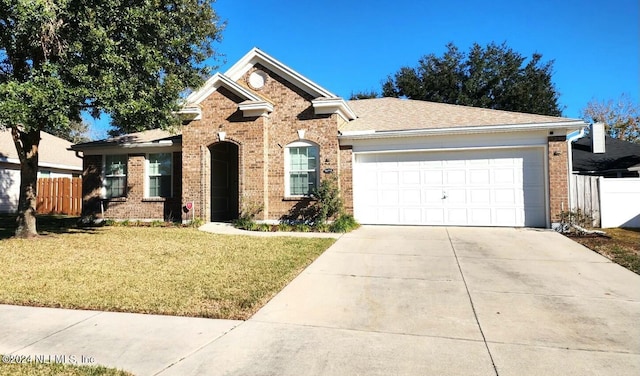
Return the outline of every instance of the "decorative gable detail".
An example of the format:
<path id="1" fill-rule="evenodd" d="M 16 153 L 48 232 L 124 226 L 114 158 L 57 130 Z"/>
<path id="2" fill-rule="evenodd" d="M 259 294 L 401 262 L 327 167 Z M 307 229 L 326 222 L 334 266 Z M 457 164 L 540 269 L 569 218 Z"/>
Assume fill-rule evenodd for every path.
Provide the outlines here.
<path id="1" fill-rule="evenodd" d="M 273 106 L 271 103 L 264 101 L 245 101 L 239 104 L 239 108 L 243 113 L 244 117 L 251 117 L 266 116 L 273 111 Z"/>
<path id="2" fill-rule="evenodd" d="M 245 117 L 265 116 L 273 111 L 273 105 L 269 103 L 248 89 L 238 84 L 225 75 L 217 73 L 206 81 L 202 88 L 194 92 L 187 97 L 185 106 L 177 114 L 188 120 L 199 120 L 202 115 L 199 104 L 203 101 L 210 95 L 221 87 L 224 87 L 236 95 L 246 100 L 239 104 L 238 109 L 242 111 Z"/>
<path id="3" fill-rule="evenodd" d="M 347 121 L 355 119 L 357 116 L 353 111 L 342 98 L 336 97 L 334 98 L 318 98 L 312 101 L 313 106 L 316 114 L 331 114 L 335 113 L 337 114 Z"/>
<path id="4" fill-rule="evenodd" d="M 201 118 L 201 111 L 199 104 L 222 85 L 241 98 L 246 99 L 238 107 L 245 117 L 268 116 L 273 110 L 273 105 L 253 92 L 248 88 L 237 83 L 250 69 L 259 64 L 281 77 L 285 80 L 316 99 L 312 101 L 314 113 L 318 115 L 331 114 L 336 114 L 346 121 L 357 119 L 356 114 L 349 106 L 345 100 L 328 91 L 257 48 L 254 48 L 223 74 L 217 73 L 213 76 L 199 89 L 187 97 L 185 105 L 179 114 L 189 120 L 197 120 Z M 261 87 L 260 83 L 266 80 L 266 76 L 256 73 L 253 78 L 254 84 L 249 81 L 248 86 L 257 85 Z M 258 91 L 258 87 L 253 87 Z"/>

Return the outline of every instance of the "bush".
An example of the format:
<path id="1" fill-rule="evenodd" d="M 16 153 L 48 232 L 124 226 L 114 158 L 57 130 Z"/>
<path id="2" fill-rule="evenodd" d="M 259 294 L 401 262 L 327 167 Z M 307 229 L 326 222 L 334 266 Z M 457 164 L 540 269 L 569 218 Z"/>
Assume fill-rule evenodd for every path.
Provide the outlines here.
<path id="1" fill-rule="evenodd" d="M 258 225 L 255 221 L 255 217 L 263 210 L 263 206 L 254 202 L 248 202 L 244 203 L 238 219 L 233 222 L 234 226 L 241 229 L 248 230 L 252 231 L 257 229 Z"/>
<path id="2" fill-rule="evenodd" d="M 195 218 L 189 222 L 188 226 L 194 228 L 198 228 L 204 224 L 206 222 L 201 218 L 197 217 Z"/>
<path id="3" fill-rule="evenodd" d="M 336 232 L 345 233 L 353 230 L 359 227 L 359 225 L 353 216 L 349 214 L 343 213 L 331 224 L 329 228 L 331 232 Z"/>
<path id="4" fill-rule="evenodd" d="M 343 202 L 341 198 L 336 176 L 332 176 L 321 181 L 320 185 L 313 194 L 317 201 L 312 206 L 312 211 L 314 214 L 312 221 L 317 225 L 325 224 L 327 220 L 343 212 L 344 210 Z"/>

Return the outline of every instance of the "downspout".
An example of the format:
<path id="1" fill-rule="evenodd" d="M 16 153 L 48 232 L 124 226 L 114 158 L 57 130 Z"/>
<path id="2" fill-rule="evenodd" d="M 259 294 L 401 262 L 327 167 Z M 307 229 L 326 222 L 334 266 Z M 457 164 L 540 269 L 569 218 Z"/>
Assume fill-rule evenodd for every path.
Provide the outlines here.
<path id="1" fill-rule="evenodd" d="M 574 136 L 567 137 L 568 149 L 567 147 L 568 153 L 568 176 L 569 182 L 568 180 L 568 185 L 569 193 L 568 191 L 569 202 L 569 206 L 568 210 L 571 211 L 574 209 L 574 198 L 572 194 L 574 191 L 572 175 L 573 174 L 572 151 L 572 142 L 585 136 L 585 127 L 582 127 L 577 134 L 573 135 Z"/>

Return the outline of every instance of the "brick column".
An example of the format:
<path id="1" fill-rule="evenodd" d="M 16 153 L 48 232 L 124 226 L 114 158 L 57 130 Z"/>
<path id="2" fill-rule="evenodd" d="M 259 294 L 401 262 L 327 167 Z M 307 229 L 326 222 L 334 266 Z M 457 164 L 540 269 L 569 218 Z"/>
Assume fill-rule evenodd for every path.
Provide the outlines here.
<path id="1" fill-rule="evenodd" d="M 339 146 L 339 153 L 340 156 L 339 161 L 340 193 L 343 200 L 345 209 L 349 214 L 353 214 L 353 183 L 352 160 L 353 153 L 352 152 L 352 146 Z"/>
<path id="2" fill-rule="evenodd" d="M 549 189 L 550 211 L 551 222 L 555 222 L 559 221 L 561 212 L 570 210 L 569 205 L 568 178 L 569 180 L 568 161 L 568 145 L 565 136 L 552 136 L 548 138 Z"/>

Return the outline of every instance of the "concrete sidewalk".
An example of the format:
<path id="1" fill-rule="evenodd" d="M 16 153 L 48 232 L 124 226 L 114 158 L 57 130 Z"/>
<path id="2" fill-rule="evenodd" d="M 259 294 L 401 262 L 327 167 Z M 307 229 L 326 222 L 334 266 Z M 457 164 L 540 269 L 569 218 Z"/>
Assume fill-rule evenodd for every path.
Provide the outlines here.
<path id="1" fill-rule="evenodd" d="M 140 375 L 539 375 L 640 375 L 640 277 L 554 232 L 524 229 L 478 228 L 441 228 L 366 226 L 343 236 L 247 322 L 4 306 L 0 306 L 0 353 L 70 355 L 92 357 L 96 363 L 123 368 Z"/>
<path id="2" fill-rule="evenodd" d="M 13 306 L 9 305 L 0 305 L 0 354 L 4 354 L 3 362 L 10 361 L 6 354 L 21 355 L 20 361 L 40 362 L 44 361 L 69 363 L 81 365 L 102 365 L 126 370 L 138 375 L 155 375 L 187 358 L 226 334 L 243 322 L 232 320 L 221 320 L 124 313 Z"/>
<path id="3" fill-rule="evenodd" d="M 338 239 L 344 234 L 340 233 L 332 233 L 310 232 L 275 232 L 249 231 L 236 228 L 231 224 L 223 222 L 211 222 L 203 225 L 198 228 L 201 231 L 219 234 L 234 235 L 243 235 L 261 237 L 275 237 L 282 236 L 312 238 L 333 238 Z"/>

